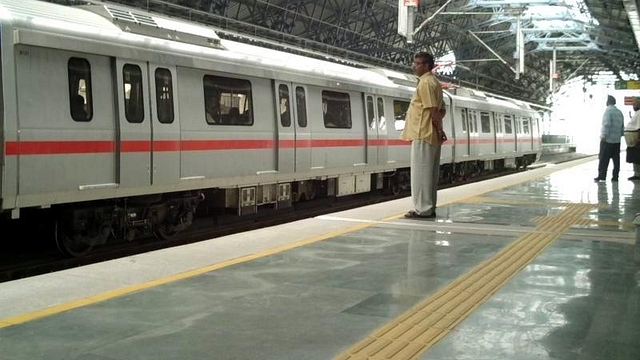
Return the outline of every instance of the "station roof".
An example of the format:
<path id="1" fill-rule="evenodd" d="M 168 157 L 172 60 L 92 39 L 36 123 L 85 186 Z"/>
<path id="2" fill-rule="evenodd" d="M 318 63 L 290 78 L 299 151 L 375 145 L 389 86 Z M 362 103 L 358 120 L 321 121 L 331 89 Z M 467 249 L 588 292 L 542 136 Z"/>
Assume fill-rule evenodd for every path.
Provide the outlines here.
<path id="1" fill-rule="evenodd" d="M 214 27 L 219 37 L 260 44 L 269 47 L 361 66 L 381 67 L 411 73 L 412 54 L 426 50 L 442 61 L 438 70 L 442 81 L 544 105 L 559 86 L 570 81 L 581 81 L 594 84 L 637 79 L 636 71 L 640 68 L 640 20 L 635 0 L 423 0 L 412 10 L 414 23 L 411 39 L 398 33 L 400 3 L 404 0 L 116 0 L 41 0 L 71 5 L 91 3 L 119 4 L 203 23 Z M 524 54 L 524 67 L 520 67 L 520 55 Z M 555 72 L 551 66 L 555 57 Z"/>

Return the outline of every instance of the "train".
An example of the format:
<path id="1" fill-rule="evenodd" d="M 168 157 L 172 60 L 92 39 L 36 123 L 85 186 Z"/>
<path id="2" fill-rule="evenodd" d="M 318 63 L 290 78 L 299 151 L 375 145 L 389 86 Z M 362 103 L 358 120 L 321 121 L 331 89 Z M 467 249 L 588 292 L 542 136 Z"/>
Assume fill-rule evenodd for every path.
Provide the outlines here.
<path id="1" fill-rule="evenodd" d="M 417 82 L 415 75 L 330 61 L 223 39 L 209 26 L 118 5 L 88 2 L 78 7 L 33 0 L 0 0 L 2 103 L 0 135 L 0 214 L 8 221 L 27 216 L 50 216 L 56 221 L 52 233 L 60 249 L 70 256 L 81 256 L 112 239 L 132 240 L 149 233 L 169 240 L 192 225 L 197 210 L 218 211 L 245 216 L 269 209 L 284 209 L 318 197 L 340 197 L 375 191 L 398 192 L 410 183 L 410 143 L 399 139 L 404 123 L 404 116 Z M 448 138 L 441 150 L 441 181 L 453 181 L 481 171 L 528 166 L 541 156 L 540 115 L 530 104 L 462 87 L 444 89 L 446 112 L 444 125 Z"/>

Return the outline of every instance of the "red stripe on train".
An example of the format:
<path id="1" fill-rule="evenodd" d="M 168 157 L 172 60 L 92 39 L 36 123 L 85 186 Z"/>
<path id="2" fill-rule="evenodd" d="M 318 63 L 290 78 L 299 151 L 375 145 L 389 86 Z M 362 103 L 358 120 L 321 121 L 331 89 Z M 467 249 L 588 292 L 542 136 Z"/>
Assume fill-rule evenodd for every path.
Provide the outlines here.
<path id="1" fill-rule="evenodd" d="M 325 140 L 311 140 L 311 147 L 359 147 L 365 145 L 365 141 L 361 139 L 327 139 Z"/>
<path id="2" fill-rule="evenodd" d="M 156 151 L 170 152 L 171 151 L 180 151 L 181 147 L 181 142 L 178 140 L 156 140 L 158 141 L 153 141 L 153 150 Z"/>
<path id="3" fill-rule="evenodd" d="M 267 149 L 274 148 L 274 140 L 183 140 L 181 143 L 181 150 L 186 151 L 218 150 L 233 150 L 256 149 Z"/>
<path id="4" fill-rule="evenodd" d="M 160 152 L 185 151 L 239 150 L 262 149 L 274 149 L 277 143 L 272 140 L 158 140 L 153 142 L 146 140 L 126 140 L 121 142 L 121 151 L 125 153 L 148 152 L 152 150 Z M 9 141 L 5 143 L 5 154 L 9 156 L 24 155 L 71 154 L 109 153 L 116 152 L 116 143 L 112 141 Z M 365 141 L 361 139 L 319 139 L 317 140 L 278 140 L 278 146 L 285 149 L 302 148 L 360 147 L 365 145 Z M 366 142 L 370 146 L 409 146 L 412 142 L 399 139 L 371 139 Z M 493 139 L 471 139 L 471 144 L 493 143 Z M 455 144 L 464 145 L 468 143 L 468 139 L 457 139 Z M 515 142 L 511 139 L 498 139 L 499 143 Z M 444 143 L 450 145 L 454 139 L 450 139 Z M 519 139 L 530 143 L 531 139 Z"/>
<path id="5" fill-rule="evenodd" d="M 126 153 L 133 152 L 151 152 L 151 141 L 146 140 L 134 141 L 126 140 L 121 142 L 121 151 Z"/>
<path id="6" fill-rule="evenodd" d="M 35 155 L 58 154 L 71 154 L 100 153 L 109 153 L 115 151 L 115 141 L 22 141 L 18 142 L 12 141 L 8 141 L 5 145 L 5 151 L 6 155 Z"/>

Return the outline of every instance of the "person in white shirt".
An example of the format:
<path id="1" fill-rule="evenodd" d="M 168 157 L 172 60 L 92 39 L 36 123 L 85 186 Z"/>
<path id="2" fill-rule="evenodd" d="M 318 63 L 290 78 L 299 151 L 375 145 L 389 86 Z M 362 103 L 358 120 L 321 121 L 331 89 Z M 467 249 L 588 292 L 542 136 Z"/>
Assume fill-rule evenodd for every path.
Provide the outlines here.
<path id="1" fill-rule="evenodd" d="M 627 147 L 626 152 L 626 162 L 633 163 L 634 175 L 627 179 L 633 181 L 640 180 L 640 103 L 640 97 L 635 99 L 633 106 L 635 113 L 629 122 L 625 125 L 624 132 L 624 136 Z"/>

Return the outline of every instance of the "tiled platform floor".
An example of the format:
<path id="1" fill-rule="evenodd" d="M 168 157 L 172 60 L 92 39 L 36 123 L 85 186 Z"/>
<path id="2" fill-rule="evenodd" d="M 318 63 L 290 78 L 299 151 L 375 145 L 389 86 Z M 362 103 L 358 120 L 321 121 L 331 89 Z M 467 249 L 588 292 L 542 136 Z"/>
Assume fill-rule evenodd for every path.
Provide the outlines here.
<path id="1" fill-rule="evenodd" d="M 635 231 L 632 221 L 636 212 L 640 212 L 640 182 L 593 183 L 594 162 L 440 207 L 436 221 L 394 219 L 317 242 L 222 268 L 215 271 L 0 329 L 0 359 L 71 359 L 92 360 L 163 359 L 331 359 L 491 256 L 524 234 L 532 232 L 540 219 L 560 214 L 568 203 L 586 203 L 594 205 L 579 222 L 558 235 L 555 241 L 436 344 L 418 357 L 422 359 L 638 359 L 640 332 L 640 257 L 634 245 Z"/>

